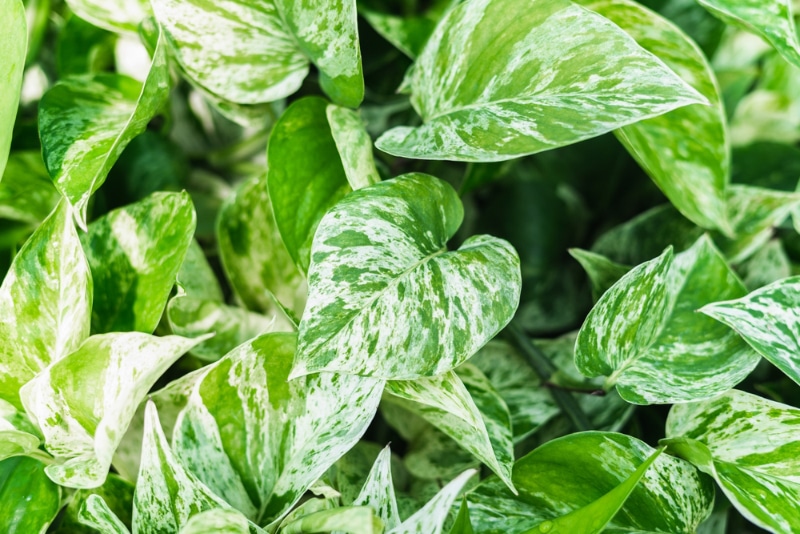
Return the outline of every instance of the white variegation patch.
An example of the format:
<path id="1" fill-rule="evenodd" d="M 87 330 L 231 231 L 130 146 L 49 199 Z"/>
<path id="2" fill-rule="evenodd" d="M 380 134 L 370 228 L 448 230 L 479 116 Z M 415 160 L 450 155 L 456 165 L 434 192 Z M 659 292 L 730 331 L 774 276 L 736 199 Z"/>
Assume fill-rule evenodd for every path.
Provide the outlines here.
<path id="1" fill-rule="evenodd" d="M 50 364 L 60 360 L 75 350 L 89 334 L 92 299 L 92 277 L 73 222 L 72 211 L 66 201 L 62 201 L 34 233 L 16 255 L 0 289 L 0 398 L 19 408 L 21 404 L 18 394 L 20 388 Z"/>
<path id="2" fill-rule="evenodd" d="M 129 534 L 130 532 L 123 522 L 111 511 L 107 504 L 100 495 L 92 494 L 87 497 L 80 510 L 78 518 L 80 523 L 95 530 L 101 534 Z"/>
<path id="3" fill-rule="evenodd" d="M 3 30 L 0 36 L 0 55 L 3 59 L 4 64 L 2 86 L 0 86 L 0 176 L 2 178 L 9 154 L 13 131 L 19 103 L 27 50 L 27 25 L 25 7 L 22 0 L 4 0 L 0 5 L 0 18 L 3 22 Z"/>
<path id="4" fill-rule="evenodd" d="M 411 102 L 424 121 L 423 126 L 393 128 L 376 141 L 377 148 L 401 157 L 466 161 L 500 161 L 577 142 L 690 104 L 708 101 L 612 22 L 567 0 L 540 0 L 527 4 L 511 0 L 472 0 L 455 6 L 440 22 L 416 62 L 408 80 L 412 94 Z"/>
<path id="5" fill-rule="evenodd" d="M 509 322 L 519 303 L 521 280 L 517 252 L 504 240 L 484 235 L 468 238 L 457 251 L 447 251 L 446 244 L 460 226 L 464 211 L 455 191 L 444 182 L 427 175 L 409 174 L 355 191 L 344 198 L 323 217 L 313 240 L 309 273 L 309 300 L 299 328 L 298 354 L 291 377 L 295 377 L 324 370 L 399 380 L 442 374 L 464 362 Z"/>
<path id="6" fill-rule="evenodd" d="M 183 354 L 205 338 L 192 340 L 176 336 L 158 337 L 132 332 L 91 336 L 74 352 L 46 368 L 20 390 L 20 397 L 27 412 L 42 431 L 47 449 L 56 458 L 56 462 L 46 468 L 47 475 L 60 485 L 78 488 L 92 488 L 100 486 L 106 478 L 114 452 L 134 415 L 136 408 L 159 377 Z"/>
<path id="7" fill-rule="evenodd" d="M 373 508 L 384 524 L 387 530 L 391 530 L 400 524 L 400 520 L 391 469 L 391 451 L 387 445 L 379 454 L 361 490 L 352 504 L 358 506 L 369 506 Z"/>
<path id="8" fill-rule="evenodd" d="M 384 524 L 371 507 L 365 506 L 346 506 L 323 510 L 306 515 L 284 525 L 280 530 L 281 534 L 300 534 L 316 532 L 331 532 L 335 534 L 342 534 L 342 531 L 357 534 L 384 534 Z"/>
<path id="9" fill-rule="evenodd" d="M 133 33 L 137 33 L 139 25 L 145 17 L 151 14 L 150 4 L 145 0 L 67 0 L 67 5 L 76 15 L 98 27 L 114 32 L 123 31 Z"/>
<path id="10" fill-rule="evenodd" d="M 328 105 L 326 111 L 328 122 L 350 187 L 355 190 L 380 182 L 381 178 L 375 166 L 372 150 L 372 142 L 359 115 L 354 111 L 335 105 Z"/>
<path id="11" fill-rule="evenodd" d="M 241 534 L 260 533 L 265 532 L 261 529 L 251 529 L 252 526 L 244 516 L 235 510 L 216 508 L 198 514 L 191 517 L 186 524 L 180 531 L 180 534 Z"/>
<path id="12" fill-rule="evenodd" d="M 103 184 L 109 171 L 130 141 L 145 130 L 150 120 L 156 115 L 167 100 L 170 86 L 170 76 L 167 61 L 166 42 L 160 33 L 149 72 L 143 84 L 126 76 L 114 74 L 98 74 L 86 77 L 74 77 L 62 80 L 45 93 L 39 105 L 39 134 L 42 142 L 44 162 L 57 188 L 76 209 L 75 215 L 79 225 L 86 230 L 89 197 Z"/>
<path id="13" fill-rule="evenodd" d="M 444 524 L 455 501 L 470 478 L 476 474 L 476 470 L 467 470 L 451 481 L 443 488 L 421 509 L 415 513 L 401 524 L 394 528 L 387 530 L 387 534 L 439 534 L 443 532 Z"/>
<path id="14" fill-rule="evenodd" d="M 800 423 L 800 409 L 768 400 L 736 390 L 732 390 L 723 395 L 708 401 L 674 406 L 667 419 L 665 444 L 674 452 L 692 462 L 700 469 L 713 476 L 727 497 L 742 515 L 757 525 L 771 532 L 786 534 L 794 533 L 800 523 L 800 459 L 796 452 L 800 446 L 800 434 L 797 430 Z"/>

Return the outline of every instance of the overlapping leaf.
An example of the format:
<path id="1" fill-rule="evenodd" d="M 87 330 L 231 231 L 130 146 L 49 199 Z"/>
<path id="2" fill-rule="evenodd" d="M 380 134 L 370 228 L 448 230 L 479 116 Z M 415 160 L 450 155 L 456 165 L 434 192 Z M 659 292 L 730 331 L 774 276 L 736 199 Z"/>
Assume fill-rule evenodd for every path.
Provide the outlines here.
<path id="1" fill-rule="evenodd" d="M 359 115 L 352 110 L 331 104 L 326 107 L 326 114 L 333 138 L 349 185 L 354 190 L 379 182 L 381 179 L 375 166 L 372 151 L 372 143 Z"/>
<path id="2" fill-rule="evenodd" d="M 354 505 L 369 506 L 374 509 L 377 515 L 382 521 L 386 528 L 390 530 L 398 526 L 401 522 L 398 509 L 392 476 L 391 463 L 391 452 L 388 446 L 380 452 L 373 465 L 361 490 L 353 503 Z"/>
<path id="3" fill-rule="evenodd" d="M 520 493 L 515 497 L 495 478 L 487 479 L 467 495 L 470 514 L 475 531 L 487 534 L 513 534 L 526 532 L 599 532 L 598 528 L 586 530 L 577 511 L 592 504 L 620 486 L 657 451 L 633 437 L 613 433 L 583 432 L 548 442 L 515 463 L 513 480 Z M 700 522 L 710 513 L 713 502 L 713 483 L 686 462 L 662 454 L 654 459 L 647 473 L 629 495 L 619 495 L 624 504 L 608 525 L 608 532 L 693 533 Z M 584 509 L 586 519 L 601 521 L 602 510 Z M 580 522 L 570 524 L 565 518 L 569 513 Z"/>
<path id="4" fill-rule="evenodd" d="M 764 245 L 749 258 L 737 267 L 747 288 L 751 290 L 757 289 L 777 281 L 791 276 L 791 263 L 779 239 L 773 239 Z"/>
<path id="5" fill-rule="evenodd" d="M 27 455 L 37 450 L 40 444 L 40 439 L 37 432 L 24 413 L 19 411 L 10 403 L 0 398 L 0 461 L 13 456 Z"/>
<path id="6" fill-rule="evenodd" d="M 569 250 L 569 253 L 579 262 L 586 272 L 591 282 L 593 299 L 596 301 L 609 289 L 625 274 L 630 270 L 630 267 L 616 263 L 601 255 L 588 251 L 576 248 Z"/>
<path id="7" fill-rule="evenodd" d="M 110 212 L 90 225 L 87 233 L 81 237 L 92 270 L 95 298 L 92 314 L 92 331 L 96 333 L 119 331 L 136 331 L 152 333 L 159 321 L 193 236 L 197 218 L 188 192 L 176 193 L 155 193 L 141 201 Z"/>
<path id="8" fill-rule="evenodd" d="M 129 534 L 130 532 L 123 522 L 118 518 L 103 499 L 98 495 L 94 494 L 89 496 L 83 505 L 79 513 L 80 523 L 87 526 L 103 534 Z"/>
<path id="9" fill-rule="evenodd" d="M 46 468 L 47 475 L 59 484 L 70 487 L 89 488 L 100 486 L 106 478 L 114 452 L 135 413 L 136 408 L 156 381 L 173 362 L 204 338 L 192 340 L 176 336 L 156 337 L 136 332 L 97 335 L 90 337 L 73 353 L 47 367 L 21 389 L 20 396 L 27 413 L 34 419 L 44 435 L 47 449 L 58 461 Z"/>
<path id="10" fill-rule="evenodd" d="M 445 522 L 454 503 L 469 480 L 475 474 L 475 470 L 468 470 L 451 481 L 445 486 L 421 509 L 395 528 L 388 530 L 387 534 L 442 534 Z"/>
<path id="11" fill-rule="evenodd" d="M 218 97 L 240 104 L 254 104 L 274 101 L 290 95 L 298 89 L 309 71 L 309 61 L 319 69 L 321 87 L 336 103 L 356 108 L 363 98 L 364 88 L 357 28 L 355 0 L 338 0 L 331 2 L 316 0 L 291 1 L 287 0 L 269 0 L 256 4 L 241 0 L 226 0 L 222 3 L 205 0 L 154 0 L 153 7 L 158 22 L 162 25 L 179 60 L 189 77 Z"/>
<path id="12" fill-rule="evenodd" d="M 40 460 L 23 456 L 0 460 L 0 531 L 11 533 L 44 533 L 53 520 L 61 507 L 61 489 L 45 475 L 45 466 Z"/>
<path id="13" fill-rule="evenodd" d="M 800 434 L 796 431 L 800 420 L 800 410 L 736 390 L 708 401 L 674 406 L 670 412 L 666 426 L 667 443 L 670 449 L 694 464 L 701 470 L 713 476 L 727 497 L 745 517 L 757 525 L 772 532 L 789 534 L 795 532 L 800 520 L 800 510 L 797 505 L 800 495 L 800 479 L 797 475 L 800 463 L 796 452 L 800 446 Z"/>
<path id="14" fill-rule="evenodd" d="M 149 122 L 167 100 L 170 82 L 164 39 L 159 35 L 150 70 L 143 84 L 131 78 L 116 74 L 101 74 L 68 78 L 59 82 L 43 96 L 39 106 L 39 129 L 45 163 L 56 186 L 77 210 L 76 217 L 81 226 L 86 227 L 89 198 L 104 182 L 109 171 L 130 141 L 145 130 Z"/>
<path id="15" fill-rule="evenodd" d="M 468 238 L 457 251 L 447 251 L 446 243 L 460 226 L 464 211 L 455 191 L 444 182 L 423 174 L 409 174 L 355 191 L 338 203 L 321 221 L 314 238 L 309 273 L 309 300 L 299 328 L 298 353 L 292 373 L 293 377 L 324 370 L 403 380 L 444 373 L 465 361 L 509 322 L 518 304 L 521 280 L 518 255 L 507 241 L 483 235 Z"/>
<path id="16" fill-rule="evenodd" d="M 3 174 L 11 145 L 13 129 L 17 113 L 21 90 L 27 50 L 27 25 L 25 9 L 22 0 L 3 0 L 0 4 L 0 17 L 3 21 L 4 30 L 0 38 L 0 55 L 3 59 L 4 65 L 0 78 L 0 178 Z"/>
<path id="17" fill-rule="evenodd" d="M 704 236 L 688 250 L 677 255 L 673 262 L 671 250 L 635 268 L 604 294 L 590 313 L 577 338 L 575 355 L 577 367 L 587 376 L 607 375 L 606 388 L 614 385 L 624 399 L 637 404 L 683 402 L 712 397 L 726 391 L 746 377 L 758 362 L 758 357 L 735 334 L 699 317 L 694 311 L 708 303 L 730 297 L 743 296 L 746 290 L 708 238 Z"/>
<path id="18" fill-rule="evenodd" d="M 179 416 L 174 434 L 175 453 L 198 478 L 242 512 L 262 523 L 278 521 L 315 481 L 360 438 L 376 411 L 382 387 L 382 381 L 348 375 L 318 374 L 287 382 L 297 338 L 292 334 L 267 334 L 241 346 L 206 370 L 202 378 L 196 382 L 186 406 Z"/>
<path id="19" fill-rule="evenodd" d="M 94 25 L 110 31 L 123 31 L 136 33 L 141 22 L 150 12 L 149 2 L 142 0 L 67 0 L 67 4 L 72 11 L 83 19 L 90 22 Z"/>
<path id="20" fill-rule="evenodd" d="M 247 519 L 241 514 L 233 510 L 218 508 L 205 511 L 193 516 L 189 519 L 185 526 L 181 529 L 180 534 L 248 534 L 250 531 Z"/>
<path id="21" fill-rule="evenodd" d="M 426 42 L 434 30 L 444 11 L 457 2 L 452 0 L 435 0 L 425 5 L 426 11 L 420 15 L 402 17 L 373 9 L 364 5 L 359 5 L 359 13 L 370 25 L 374 30 L 411 59 L 416 58 L 422 51 Z"/>
<path id="22" fill-rule="evenodd" d="M 656 58 L 637 45 L 634 40 L 609 20 L 565 0 L 539 0 L 527 6 L 513 0 L 472 0 L 455 6 L 442 20 L 422 51 L 407 81 L 412 93 L 412 103 L 424 122 L 423 126 L 396 128 L 385 133 L 376 143 L 379 149 L 401 157 L 471 161 L 499 161 L 567 145 L 690 104 L 707 101 Z"/>
<path id="23" fill-rule="evenodd" d="M 73 223 L 72 211 L 66 202 L 62 201 L 19 251 L 0 289 L 0 397 L 20 408 L 18 389 L 51 363 L 59 360 L 76 349 L 89 334 L 89 325 L 92 302 L 92 283 L 91 274 Z"/>
<path id="24" fill-rule="evenodd" d="M 30 223 L 37 226 L 53 211 L 61 196 L 53 185 L 41 159 L 41 154 L 37 151 L 12 152 L 8 160 L 5 172 L 0 183 L 0 217 L 7 219 Z"/>

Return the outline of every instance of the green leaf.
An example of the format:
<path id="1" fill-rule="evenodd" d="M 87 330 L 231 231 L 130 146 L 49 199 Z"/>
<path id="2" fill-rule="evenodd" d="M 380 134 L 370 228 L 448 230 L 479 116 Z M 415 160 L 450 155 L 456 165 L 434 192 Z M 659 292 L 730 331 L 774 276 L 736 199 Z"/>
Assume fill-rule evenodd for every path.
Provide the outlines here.
<path id="1" fill-rule="evenodd" d="M 380 176 L 375 166 L 372 149 L 372 142 L 359 114 L 349 109 L 330 104 L 326 108 L 326 113 L 332 136 L 336 145 L 348 183 L 353 190 L 359 189 L 381 181 Z"/>
<path id="2" fill-rule="evenodd" d="M 0 290 L 0 397 L 17 407 L 21 407 L 18 394 L 19 388 L 52 363 L 59 360 L 76 349 L 89 334 L 89 325 L 92 296 L 91 274 L 73 223 L 72 211 L 67 203 L 62 201 L 25 244 L 16 256 Z"/>
<path id="3" fill-rule="evenodd" d="M 310 61 L 319 69 L 321 88 L 336 102 L 349 107 L 357 107 L 363 98 L 364 88 L 357 28 L 355 0 L 339 0 L 328 2 L 317 0 L 290 1 L 286 0 L 267 0 L 256 5 L 242 0 L 227 0 L 223 6 L 207 0 L 154 0 L 153 7 L 157 20 L 163 27 L 180 63 L 190 78 L 218 97 L 240 104 L 255 104 L 279 100 L 297 91 L 307 74 Z"/>
<path id="4" fill-rule="evenodd" d="M 688 250 L 674 257 L 669 249 L 659 257 L 634 268 L 601 297 L 579 332 L 576 344 L 575 361 L 580 371 L 587 376 L 607 375 L 606 388 L 614 385 L 625 400 L 637 404 L 684 402 L 712 397 L 726 391 L 745 378 L 758 363 L 758 357 L 732 332 L 702 318 L 694 312 L 705 304 L 727 298 L 742 296 L 747 291 L 708 237 L 703 237 Z"/>
<path id="5" fill-rule="evenodd" d="M 308 272 L 312 243 L 318 224 L 327 211 L 352 190 L 328 121 L 327 102 L 319 97 L 307 97 L 294 102 L 283 114 L 271 132 L 267 151 L 269 196 L 271 200 L 276 222 L 284 243 L 299 269 L 304 273 Z"/>
<path id="6" fill-rule="evenodd" d="M 80 226 L 86 228 L 88 204 L 91 195 L 103 184 L 109 171 L 130 141 L 145 130 L 150 120 L 156 115 L 167 100 L 170 82 L 164 39 L 160 35 L 145 84 L 123 75 L 102 73 L 89 76 L 72 77 L 62 80 L 45 93 L 39 105 L 39 128 L 45 164 L 57 188 L 77 210 L 76 217 Z"/>
<path id="7" fill-rule="evenodd" d="M 46 368 L 20 390 L 20 397 L 27 412 L 36 422 L 44 435 L 47 450 L 56 457 L 57 462 L 45 468 L 48 476 L 60 485 L 79 488 L 99 487 L 105 480 L 116 448 L 134 416 L 136 408 L 156 381 L 179 357 L 205 338 L 187 339 L 176 336 L 157 337 L 135 332 L 91 336 L 76 351 Z"/>
<path id="8" fill-rule="evenodd" d="M 307 515 L 289 523 L 282 527 L 281 534 L 321 533 L 335 531 L 356 534 L 381 534 L 384 530 L 383 522 L 375 515 L 375 511 L 369 506 L 349 506 L 324 510 Z"/>
<path id="9" fill-rule="evenodd" d="M 711 303 L 700 309 L 701 312 L 723 323 L 737 332 L 754 349 L 800 385 L 800 315 L 800 277 L 790 277 L 773 283 L 738 299 Z"/>
<path id="10" fill-rule="evenodd" d="M 400 519 L 392 476 L 391 461 L 391 451 L 387 445 L 379 454 L 374 463 L 360 492 L 353 502 L 354 506 L 369 506 L 374 510 L 386 528 L 390 530 L 400 524 Z"/>
<path id="11" fill-rule="evenodd" d="M 469 508 L 466 499 L 463 499 L 458 514 L 450 531 L 450 534 L 474 534 L 474 532 L 469 515 Z"/>
<path id="12" fill-rule="evenodd" d="M 601 519 L 606 507 L 592 504 L 599 500 L 612 500 L 611 506 L 618 506 L 620 499 L 625 503 L 608 525 L 607 532 L 694 533 L 697 526 L 711 511 L 713 500 L 713 483 L 686 462 L 664 455 L 652 457 L 657 451 L 635 438 L 621 434 L 597 432 L 581 432 L 548 442 L 515 463 L 513 480 L 520 493 L 515 497 L 494 477 L 487 479 L 467 495 L 471 520 L 476 531 L 485 534 L 510 534 L 528 532 L 597 532 L 569 522 L 584 519 Z M 637 470 L 645 466 L 649 458 L 652 462 L 648 471 L 625 499 L 631 483 L 635 483 Z M 592 510 L 596 505 L 602 510 Z"/>
<path id="13" fill-rule="evenodd" d="M 275 299 L 294 313 L 300 314 L 305 306 L 306 294 L 306 283 L 284 245 L 273 214 L 273 209 L 265 178 L 261 176 L 248 179 L 221 207 L 217 223 L 217 234 L 221 260 L 226 274 L 236 294 L 247 307 L 260 313 L 269 314 L 275 310 Z"/>
<path id="14" fill-rule="evenodd" d="M 44 533 L 60 509 L 61 489 L 45 475 L 43 462 L 32 458 L 19 456 L 0 461 L 0 531 L 11 534 Z"/>
<path id="15" fill-rule="evenodd" d="M 457 251 L 447 251 L 446 242 L 453 236 L 463 219 L 463 209 L 455 191 L 444 182 L 425 174 L 409 174 L 350 193 L 323 217 L 315 235 L 309 277 L 309 300 L 299 328 L 298 354 L 291 377 L 326 370 L 401 380 L 441 374 L 464 362 L 509 322 L 518 304 L 521 280 L 518 255 L 507 241 L 484 235 L 468 238 Z"/>
<path id="16" fill-rule="evenodd" d="M 20 411 L 7 401 L 0 399 L 0 461 L 13 456 L 28 455 L 38 450 L 41 441 L 35 428 L 24 413 Z"/>
<path id="17" fill-rule="evenodd" d="M 129 534 L 130 532 L 123 522 L 111 511 L 104 499 L 100 495 L 92 494 L 83 503 L 80 510 L 79 517 L 81 523 L 103 534 Z"/>
<path id="18" fill-rule="evenodd" d="M 747 288 L 753 290 L 763 287 L 777 281 L 791 276 L 791 263 L 779 239 L 772 239 L 749 258 L 737 267 Z"/>
<path id="19" fill-rule="evenodd" d="M 134 484 L 112 473 L 108 475 L 105 484 L 95 489 L 82 489 L 75 492 L 67 506 L 62 513 L 58 528 L 70 532 L 74 530 L 83 531 L 82 526 L 94 522 L 105 526 L 99 530 L 108 530 L 113 533 L 120 532 L 128 532 L 131 524 L 132 504 L 134 489 Z"/>
<path id="20" fill-rule="evenodd" d="M 0 39 L 0 57 L 4 58 L 3 70 L 0 74 L 0 137 L 0 178 L 3 175 L 11 144 L 13 131 L 19 103 L 27 50 L 27 26 L 25 8 L 21 0 L 3 0 L 0 4 L 0 17 L 3 21 L 4 30 Z"/>
<path id="21" fill-rule="evenodd" d="M 800 509 L 796 506 L 800 496 L 800 484 L 796 474 L 800 468 L 800 461 L 797 452 L 800 442 L 797 426 L 800 422 L 800 410 L 736 390 L 732 390 L 712 400 L 674 406 L 671 410 L 666 425 L 666 440 L 661 441 L 672 451 L 692 462 L 701 470 L 713 476 L 726 496 L 746 518 L 762 528 L 778 533 L 793 533 L 800 522 Z"/>
<path id="22" fill-rule="evenodd" d="M 565 0 L 539 0 L 524 6 L 515 0 L 471 0 L 455 7 L 441 20 L 410 73 L 411 102 L 425 123 L 418 128 L 400 127 L 385 133 L 375 144 L 380 150 L 402 157 L 467 161 L 501 161 L 574 143 L 689 104 L 703 103 L 707 100 L 607 19 Z"/>
<path id="23" fill-rule="evenodd" d="M 73 15 L 67 19 L 58 35 L 58 41 L 56 47 L 56 64 L 59 78 L 65 78 L 69 76 L 86 74 L 106 71 L 114 68 L 114 48 L 117 43 L 117 35 L 100 28 L 78 16 Z"/>
<path id="24" fill-rule="evenodd" d="M 98 27 L 114 32 L 124 32 L 137 33 L 139 25 L 150 13 L 150 7 L 149 2 L 142 0 L 67 0 L 67 5 L 76 15 Z"/>
<path id="25" fill-rule="evenodd" d="M 434 30 L 443 12 L 452 5 L 456 4 L 459 0 L 435 0 L 424 4 L 429 8 L 423 14 L 416 16 L 406 16 L 402 17 L 368 8 L 364 5 L 359 5 L 359 13 L 370 25 L 376 32 L 411 59 L 416 58 L 422 51 L 427 41 Z"/>
<path id="26" fill-rule="evenodd" d="M 196 240 L 192 240 L 186 252 L 184 259 L 176 276 L 176 283 L 180 291 L 189 297 L 221 303 L 224 302 L 224 296 L 216 274 L 209 263 L 201 247 Z"/>
<path id="27" fill-rule="evenodd" d="M 382 381 L 347 375 L 319 374 L 287 382 L 297 340 L 295 334 L 267 334 L 240 346 L 218 362 L 206 368 L 202 378 L 195 383 L 186 406 L 179 416 L 174 433 L 174 447 L 183 463 L 209 487 L 246 515 L 262 524 L 279 521 L 323 473 L 357 442 L 371 421 L 377 407 L 382 387 Z"/>
<path id="28" fill-rule="evenodd" d="M 92 331 L 96 333 L 134 331 L 153 333 L 160 319 L 193 236 L 196 224 L 196 216 L 189 193 L 155 193 L 141 201 L 110 212 L 90 225 L 82 240 L 93 275 L 95 299 L 92 311 Z"/>
<path id="29" fill-rule="evenodd" d="M 770 44 L 788 61 L 800 68 L 800 43 L 798 39 L 793 17 L 791 0 L 771 0 L 766 2 L 759 0 L 697 0 L 701 5 L 714 15 L 727 23 L 744 28 L 760 36 Z"/>
<path id="30" fill-rule="evenodd" d="M 511 467 L 513 463 L 513 449 L 510 414 L 506 405 L 488 380 L 476 367 L 466 364 L 455 371 L 432 377 L 405 381 L 387 381 L 385 402 L 395 403 L 417 415 L 436 427 L 485 464 L 513 489 L 511 482 Z"/>
<path id="31" fill-rule="evenodd" d="M 676 26 L 668 20 L 632 1 L 582 0 L 580 4 L 606 17 L 626 31 L 639 45 L 656 56 L 709 101 L 710 105 L 695 104 L 679 108 L 662 115 L 626 126 L 615 132 L 618 138 L 677 208 L 688 218 L 704 228 L 718 229 L 727 234 L 733 232 L 727 220 L 726 191 L 730 176 L 730 152 L 724 111 L 714 73 L 698 46 Z"/>
<path id="32" fill-rule="evenodd" d="M 586 272 L 590 279 L 592 290 L 592 295 L 595 302 L 623 276 L 630 271 L 630 267 L 625 265 L 618 264 L 599 254 L 577 248 L 571 248 L 568 252 L 579 262 Z"/>
<path id="33" fill-rule="evenodd" d="M 451 481 L 443 488 L 421 509 L 407 519 L 400 525 L 388 531 L 387 534 L 441 534 L 444 529 L 444 524 L 455 501 L 470 478 L 476 474 L 476 470 L 468 470 Z"/>
<path id="34" fill-rule="evenodd" d="M 5 172 L 0 183 L 0 217 L 29 223 L 38 226 L 53 210 L 61 197 L 51 181 L 42 161 L 39 151 L 12 152 L 8 160 Z"/>
<path id="35" fill-rule="evenodd" d="M 246 518 L 237 511 L 218 508 L 200 513 L 191 517 L 184 527 L 181 529 L 180 534 L 248 534 L 250 531 L 249 524 Z"/>

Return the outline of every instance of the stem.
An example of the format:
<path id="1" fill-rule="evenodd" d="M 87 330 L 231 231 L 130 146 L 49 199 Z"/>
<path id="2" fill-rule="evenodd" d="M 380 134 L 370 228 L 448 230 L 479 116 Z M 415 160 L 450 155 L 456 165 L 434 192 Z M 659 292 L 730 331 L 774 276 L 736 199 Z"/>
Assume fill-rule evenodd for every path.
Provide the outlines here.
<path id="1" fill-rule="evenodd" d="M 551 376 L 557 369 L 550 359 L 537 347 L 533 344 L 516 322 L 512 321 L 506 329 L 509 338 L 520 351 L 543 384 L 547 384 Z M 571 421 L 577 431 L 586 431 L 592 429 L 592 425 L 570 392 L 563 389 L 550 389 L 552 396 L 561 409 Z"/>

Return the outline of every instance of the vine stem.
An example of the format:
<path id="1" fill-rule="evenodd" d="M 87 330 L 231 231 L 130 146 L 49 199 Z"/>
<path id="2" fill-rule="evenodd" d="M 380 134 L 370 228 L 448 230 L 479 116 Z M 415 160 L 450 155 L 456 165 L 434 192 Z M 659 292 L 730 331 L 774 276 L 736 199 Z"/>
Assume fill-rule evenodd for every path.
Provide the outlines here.
<path id="1" fill-rule="evenodd" d="M 516 322 L 512 321 L 505 329 L 511 342 L 517 347 L 543 384 L 547 384 L 553 374 L 557 369 L 550 359 L 536 346 L 532 342 Z M 550 388 L 551 394 L 558 405 L 571 421 L 577 431 L 585 431 L 592 430 L 592 426 L 588 418 L 570 392 L 560 389 Z"/>

